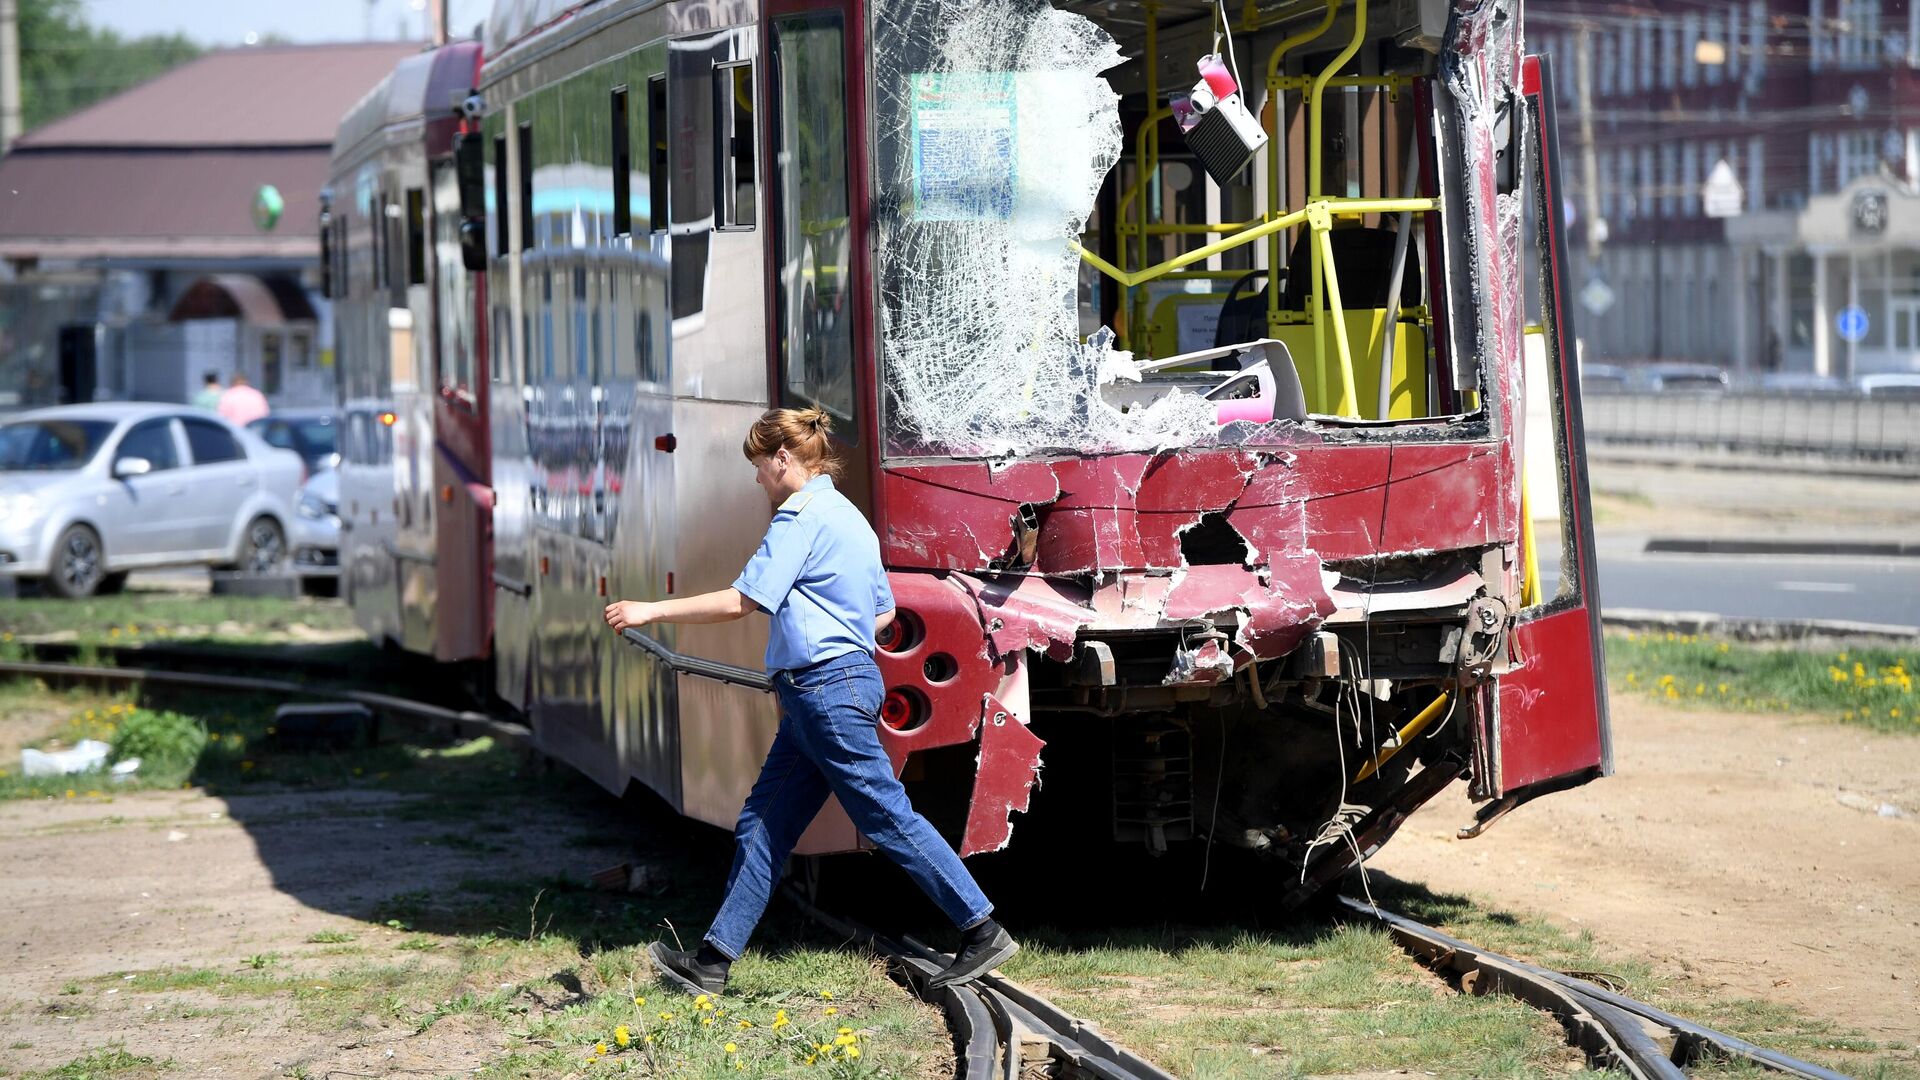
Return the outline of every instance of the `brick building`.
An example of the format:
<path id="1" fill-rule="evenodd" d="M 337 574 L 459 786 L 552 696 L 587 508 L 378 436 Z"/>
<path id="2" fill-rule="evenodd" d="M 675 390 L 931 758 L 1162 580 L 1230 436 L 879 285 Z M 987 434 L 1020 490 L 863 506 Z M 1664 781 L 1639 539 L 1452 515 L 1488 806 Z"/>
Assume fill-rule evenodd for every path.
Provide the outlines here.
<path id="1" fill-rule="evenodd" d="M 1577 0 L 1546 0 L 1528 9 L 1529 50 L 1552 56 L 1560 111 L 1562 172 L 1575 223 L 1571 233 L 1576 285 L 1588 291 L 1580 328 L 1588 358 L 1615 361 L 1698 359 L 1742 371 L 1786 370 L 1845 376 L 1881 370 L 1920 369 L 1920 78 L 1920 5 L 1900 0 L 1654 0 L 1629 6 Z M 1704 189 L 1722 161 L 1721 193 L 1738 213 L 1715 217 Z"/>

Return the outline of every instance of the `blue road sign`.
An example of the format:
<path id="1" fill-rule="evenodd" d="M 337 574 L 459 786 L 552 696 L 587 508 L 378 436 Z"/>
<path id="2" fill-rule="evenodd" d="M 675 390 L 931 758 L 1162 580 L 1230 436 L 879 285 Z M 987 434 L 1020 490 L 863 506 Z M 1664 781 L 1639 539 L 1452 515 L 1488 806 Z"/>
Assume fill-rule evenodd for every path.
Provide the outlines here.
<path id="1" fill-rule="evenodd" d="M 1843 340 L 1850 343 L 1858 343 L 1866 337 L 1869 327 L 1869 319 L 1865 310 L 1856 305 L 1843 308 L 1837 315 L 1835 321 L 1836 330 Z"/>

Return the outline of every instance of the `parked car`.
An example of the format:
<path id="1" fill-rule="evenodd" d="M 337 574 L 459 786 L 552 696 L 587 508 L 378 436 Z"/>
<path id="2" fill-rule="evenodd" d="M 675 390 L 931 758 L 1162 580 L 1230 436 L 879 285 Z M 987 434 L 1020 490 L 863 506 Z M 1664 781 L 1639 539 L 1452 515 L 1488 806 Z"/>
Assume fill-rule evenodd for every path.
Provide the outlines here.
<path id="1" fill-rule="evenodd" d="M 252 421 L 246 426 L 270 445 L 298 453 L 305 463 L 309 476 L 338 466 L 340 458 L 337 448 L 338 423 L 334 410 L 317 408 L 282 410 Z"/>
<path id="2" fill-rule="evenodd" d="M 1808 396 L 1852 394 L 1854 390 L 1845 380 L 1835 376 L 1821 375 L 1810 372 L 1774 372 L 1761 375 L 1758 380 L 1758 389 L 1768 393 Z"/>
<path id="3" fill-rule="evenodd" d="M 162 566 L 204 564 L 264 571 L 278 567 L 287 558 L 287 528 L 303 466 L 297 454 L 269 446 L 257 436 L 207 412 L 175 404 L 97 403 L 48 408 L 15 415 L 0 424 L 0 574 L 39 581 L 55 596 L 78 597 L 121 589 L 130 570 Z"/>
<path id="4" fill-rule="evenodd" d="M 1920 372 L 1885 372 L 1859 376 L 1856 382 L 1861 393 L 1871 399 L 1920 400 Z"/>
<path id="5" fill-rule="evenodd" d="M 338 560 L 341 521 L 338 512 L 339 473 L 333 468 L 314 473 L 301 487 L 295 499 L 295 513 L 291 523 L 290 536 L 294 572 L 301 576 L 304 589 L 310 593 L 333 594 L 337 592 L 339 567 Z"/>
<path id="6" fill-rule="evenodd" d="M 1691 391 L 1724 392 L 1729 388 L 1729 378 L 1724 369 L 1710 364 L 1679 362 L 1662 362 L 1642 365 L 1632 369 L 1632 380 L 1636 389 L 1648 391 Z"/>
<path id="7" fill-rule="evenodd" d="M 1583 363 L 1579 370 L 1580 387 L 1583 393 L 1611 393 L 1624 392 L 1630 388 L 1629 369 L 1617 365 L 1596 363 L 1590 364 Z"/>

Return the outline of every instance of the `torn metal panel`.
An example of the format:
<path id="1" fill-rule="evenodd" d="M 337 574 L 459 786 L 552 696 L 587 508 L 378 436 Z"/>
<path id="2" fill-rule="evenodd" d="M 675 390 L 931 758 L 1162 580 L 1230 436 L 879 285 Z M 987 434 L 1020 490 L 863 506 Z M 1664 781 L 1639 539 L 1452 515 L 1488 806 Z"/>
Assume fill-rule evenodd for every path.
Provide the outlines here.
<path id="1" fill-rule="evenodd" d="M 1196 566 L 1189 568 L 1167 598 L 1165 616 L 1173 620 L 1231 616 L 1238 626 L 1234 642 L 1259 660 L 1274 659 L 1290 652 L 1336 610 L 1317 556 L 1273 556 L 1262 574 L 1233 565 Z"/>
<path id="2" fill-rule="evenodd" d="M 905 647 L 877 649 L 875 659 L 887 689 L 905 688 L 922 695 L 925 713 L 918 725 L 904 730 L 881 724 L 880 737 L 898 773 L 910 752 L 971 742 L 980 722 L 983 702 L 991 695 L 1007 691 L 1020 658 L 1008 664 L 988 655 L 977 603 L 953 581 L 926 574 L 889 574 L 898 609 L 917 623 L 918 640 L 908 639 Z M 939 656 L 951 662 L 935 662 L 934 671 L 952 670 L 951 677 L 934 684 L 927 677 L 928 664 Z"/>
<path id="3" fill-rule="evenodd" d="M 1192 648 L 1180 647 L 1175 649 L 1171 667 L 1162 684 L 1166 686 L 1201 685 L 1214 685 L 1231 678 L 1235 671 L 1234 661 L 1218 640 L 1209 639 Z"/>
<path id="4" fill-rule="evenodd" d="M 960 851 L 962 856 L 1001 850 L 1007 845 L 1011 834 L 1011 813 L 1028 811 L 1032 787 L 1040 780 L 1040 754 L 1046 744 L 1033 733 L 1018 715 L 989 695 L 985 705 L 975 783 Z"/>
<path id="5" fill-rule="evenodd" d="M 988 583 L 958 573 L 952 578 L 974 598 L 991 652 L 995 659 L 1018 655 L 1031 648 L 1059 661 L 1070 660 L 1079 630 L 1093 621 L 1097 614 L 1088 603 L 1088 591 L 1084 586 L 1030 575 L 1012 575 Z"/>

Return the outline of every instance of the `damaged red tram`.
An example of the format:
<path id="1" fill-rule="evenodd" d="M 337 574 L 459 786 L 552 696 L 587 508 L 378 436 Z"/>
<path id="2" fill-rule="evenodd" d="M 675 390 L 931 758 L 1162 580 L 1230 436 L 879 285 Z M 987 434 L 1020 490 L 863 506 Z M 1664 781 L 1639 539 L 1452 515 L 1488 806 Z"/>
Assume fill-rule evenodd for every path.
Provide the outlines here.
<path id="1" fill-rule="evenodd" d="M 596 616 L 608 597 L 655 599 L 730 581 L 763 530 L 767 509 L 738 454 L 739 433 L 768 404 L 816 403 L 838 417 L 848 493 L 875 521 L 901 613 L 881 648 L 884 739 L 918 806 L 969 856 L 1006 847 L 1018 813 L 1157 852 L 1195 841 L 1248 849 L 1286 868 L 1297 900 L 1331 883 L 1433 794 L 1463 776 L 1484 806 L 1473 832 L 1517 804 L 1611 770 L 1574 350 L 1564 293 L 1552 106 L 1542 61 L 1523 59 L 1516 0 L 1375 4 L 1360 0 L 869 0 L 502 1 L 492 15 L 458 159 L 459 245 L 480 305 L 490 443 L 490 653 L 494 692 L 525 715 L 542 747 L 616 792 L 639 783 L 697 819 L 731 826 L 777 723 L 760 664 L 764 621 L 607 634 Z M 831 803 L 801 842 L 805 852 L 853 850 L 860 840 Z M 1534 520 L 1559 534 L 1558 575 L 1542 580 Z"/>

